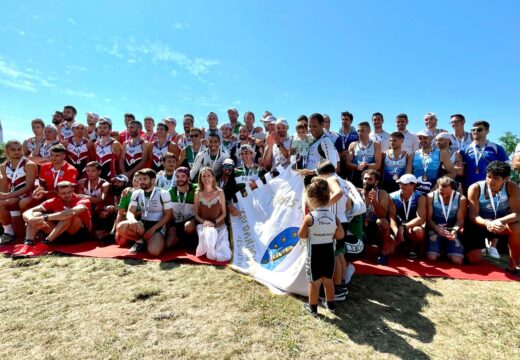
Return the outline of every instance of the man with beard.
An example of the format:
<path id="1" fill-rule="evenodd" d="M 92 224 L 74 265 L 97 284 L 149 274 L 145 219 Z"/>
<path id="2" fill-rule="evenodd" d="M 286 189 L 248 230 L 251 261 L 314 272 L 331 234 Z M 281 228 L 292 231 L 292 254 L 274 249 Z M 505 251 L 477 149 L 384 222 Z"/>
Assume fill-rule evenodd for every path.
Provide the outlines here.
<path id="1" fill-rule="evenodd" d="M 223 150 L 229 153 L 231 153 L 231 149 L 233 148 L 236 143 L 237 140 L 235 138 L 233 134 L 231 125 L 228 123 L 224 123 L 220 128 L 220 129 L 222 136 L 222 142 L 221 146 Z"/>
<path id="2" fill-rule="evenodd" d="M 195 235 L 196 231 L 196 223 L 194 217 L 194 197 L 197 186 L 189 181 L 190 178 L 189 169 L 185 167 L 179 167 L 175 173 L 175 177 L 176 185 L 170 188 L 169 191 L 172 203 L 173 219 L 173 224 L 168 226 L 166 241 L 166 249 L 175 246 L 190 249 L 195 249 L 198 243 Z"/>
<path id="3" fill-rule="evenodd" d="M 164 170 L 159 171 L 157 174 L 156 183 L 156 187 L 160 188 L 167 191 L 176 185 L 175 170 L 177 166 L 177 160 L 176 155 L 170 152 L 166 152 L 163 157 Z"/>
<path id="4" fill-rule="evenodd" d="M 133 182 L 131 187 L 127 187 L 129 180 L 125 175 L 119 175 L 111 179 L 111 182 L 107 199 L 103 210 L 100 214 L 100 218 L 105 219 L 110 219 L 115 217 L 111 231 L 107 234 L 100 237 L 103 243 L 115 243 L 116 230 L 119 223 L 126 219 L 126 213 L 130 203 L 132 192 L 140 187 L 137 181 L 137 176 L 134 175 Z"/>
<path id="5" fill-rule="evenodd" d="M 313 113 L 309 119 L 309 128 L 314 140 L 309 149 L 305 169 L 301 170 L 301 174 L 306 177 L 306 182 L 309 182 L 310 178 L 316 174 L 315 170 L 318 163 L 323 160 L 329 160 L 337 168 L 339 161 L 339 157 L 338 152 L 334 146 L 331 139 L 324 134 L 323 127 L 324 120 L 322 115 L 318 113 Z"/>
<path id="6" fill-rule="evenodd" d="M 266 136 L 267 136 L 275 132 L 276 128 L 275 124 L 276 122 L 276 117 L 272 116 L 273 115 L 268 115 L 261 120 L 264 124 L 265 132 Z"/>
<path id="7" fill-rule="evenodd" d="M 430 131 L 433 135 L 434 138 L 437 135 L 442 132 L 446 132 L 447 134 L 447 131 L 443 129 L 438 129 L 437 126 L 438 120 L 436 114 L 432 112 L 430 112 L 424 115 L 424 121 L 426 128 L 423 130 L 428 131 Z"/>
<path id="8" fill-rule="evenodd" d="M 75 117 L 77 113 L 76 107 L 69 105 L 64 106 L 63 113 L 63 117 L 64 121 L 58 126 L 60 133 L 58 137 L 62 142 L 67 140 L 73 136 L 72 127 L 75 121 Z"/>
<path id="9" fill-rule="evenodd" d="M 374 131 L 370 133 L 369 138 L 373 141 L 378 142 L 381 146 L 381 151 L 383 152 L 387 151 L 390 147 L 390 134 L 383 130 L 383 124 L 384 120 L 383 115 L 379 112 L 377 112 L 372 115 L 372 122 L 374 127 Z"/>
<path id="10" fill-rule="evenodd" d="M 0 222 L 3 227 L 3 234 L 0 239 L 0 244 L 6 244 L 15 240 L 15 235 L 20 235 L 23 229 L 18 229 L 15 222 L 14 230 L 12 216 L 21 216 L 20 212 L 19 203 L 22 198 L 30 195 L 34 187 L 37 171 L 37 166 L 23 155 L 22 144 L 14 139 L 6 143 L 5 148 L 7 161 L 0 166 Z"/>
<path id="11" fill-rule="evenodd" d="M 390 194 L 393 203 L 389 208 L 389 212 L 390 226 L 393 232 L 395 239 L 394 246 L 398 246 L 402 242 L 407 241 L 408 255 L 408 259 L 416 259 L 422 252 L 424 246 L 425 234 L 424 226 L 427 214 L 426 201 L 425 197 L 421 195 L 421 193 L 415 189 L 418 182 L 417 178 L 411 174 L 403 174 L 397 181 L 401 189 Z"/>
<path id="12" fill-rule="evenodd" d="M 487 140 L 487 136 L 489 133 L 489 123 L 486 121 L 477 121 L 473 123 L 471 131 L 473 142 L 461 151 L 462 159 L 464 163 L 464 172 L 465 180 L 463 188 L 466 190 L 474 183 L 484 180 L 486 177 L 486 171 L 487 165 L 496 160 L 501 161 L 510 161 L 503 147 L 499 145 Z"/>
<path id="13" fill-rule="evenodd" d="M 223 161 L 223 169 L 221 177 L 217 181 L 219 187 L 224 191 L 227 207 L 230 215 L 234 216 L 238 216 L 239 212 L 237 208 L 237 203 L 238 201 L 236 197 L 237 187 L 236 181 L 234 175 L 234 163 L 232 159 L 229 158 Z"/>
<path id="14" fill-rule="evenodd" d="M 122 145 L 128 138 L 129 140 L 128 127 L 131 122 L 136 120 L 134 115 L 130 113 L 125 113 L 124 116 L 125 130 L 121 131 L 118 136 L 119 136 L 119 140 Z M 142 131 L 142 125 L 139 131 L 139 136 L 143 139 L 145 139 L 146 135 L 144 131 Z"/>
<path id="15" fill-rule="evenodd" d="M 56 127 L 52 125 L 46 125 L 44 128 L 44 140 L 37 144 L 33 152 L 29 157 L 30 160 L 39 165 L 46 162 L 50 161 L 50 149 L 55 145 L 59 144 L 59 140 L 57 139 L 58 131 Z"/>
<path id="16" fill-rule="evenodd" d="M 83 136 L 93 143 L 98 139 L 97 131 L 96 127 L 97 123 L 99 120 L 99 116 L 97 113 L 91 112 L 87 112 L 86 114 L 87 128 L 86 128 Z"/>
<path id="17" fill-rule="evenodd" d="M 388 261 L 388 256 L 395 252 L 396 244 L 390 232 L 390 225 L 387 219 L 391 201 L 387 192 L 378 187 L 380 177 L 379 172 L 373 169 L 367 169 L 361 175 L 363 184 L 363 188 L 358 190 L 364 199 L 367 211 L 363 216 L 363 232 L 366 243 L 376 243 L 380 248 L 380 254 L 378 257 L 377 262 L 382 265 L 386 265 Z"/>
<path id="18" fill-rule="evenodd" d="M 381 166 L 381 145 L 369 139 L 370 127 L 369 122 L 361 122 L 358 126 L 357 131 L 359 138 L 359 140 L 350 144 L 349 147 L 346 161 L 347 169 L 352 171 L 352 181 L 357 188 L 361 187 L 362 185 L 361 173 L 368 169 L 380 170 Z"/>
<path id="19" fill-rule="evenodd" d="M 119 166 L 118 161 L 122 151 L 122 147 L 120 143 L 110 136 L 112 128 L 111 120 L 107 118 L 102 118 L 98 124 L 98 129 L 99 139 L 95 143 L 95 160 L 102 166 L 101 176 L 102 178 L 109 179 L 115 176 L 119 170 L 115 168 Z"/>
<path id="20" fill-rule="evenodd" d="M 404 141 L 402 146 L 403 150 L 404 150 L 410 154 L 414 154 L 419 148 L 419 141 L 417 136 L 407 130 L 406 128 L 408 124 L 408 116 L 403 113 L 396 115 L 396 123 L 397 131 L 401 132 L 404 136 Z"/>
<path id="21" fill-rule="evenodd" d="M 183 120 L 183 127 L 184 133 L 179 135 L 177 139 L 177 143 L 179 147 L 181 150 L 185 148 L 190 144 L 192 143 L 192 141 L 190 137 L 191 133 L 191 129 L 194 128 L 194 119 L 193 115 L 189 114 L 185 114 Z"/>
<path id="22" fill-rule="evenodd" d="M 339 155 L 340 161 L 338 172 L 342 178 L 347 178 L 345 177 L 352 172 L 348 170 L 346 162 L 348 153 L 348 150 L 351 143 L 358 141 L 359 138 L 356 129 L 352 125 L 354 115 L 347 111 L 341 112 L 341 127 L 338 133 L 339 137 L 334 143 Z"/>
<path id="23" fill-rule="evenodd" d="M 439 149 L 433 149 L 431 145 L 432 143 L 432 133 L 428 131 L 422 131 L 417 133 L 421 147 L 414 155 L 412 167 L 412 172 L 418 180 L 417 190 L 423 194 L 428 194 L 433 189 L 436 184 L 437 180 L 440 176 L 441 164 L 445 169 L 450 178 L 455 178 L 455 171 L 452 163 L 449 157 L 449 154 Z"/>
<path id="24" fill-rule="evenodd" d="M 117 228 L 118 245 L 122 247 L 125 246 L 131 241 L 135 242 L 129 252 L 131 254 L 135 254 L 147 250 L 151 256 L 159 256 L 165 248 L 165 226 L 172 218 L 172 204 L 170 195 L 167 191 L 154 187 L 156 175 L 152 169 L 145 168 L 138 171 L 137 174 L 140 188 L 132 193 L 129 210 L 126 215 L 128 220 L 120 222 Z M 137 205 L 139 205 L 141 212 L 141 221 L 136 220 Z"/>
<path id="25" fill-rule="evenodd" d="M 83 124 L 77 122 L 72 125 L 73 136 L 67 140 L 66 139 L 63 143 L 67 150 L 67 156 L 66 160 L 73 166 L 75 167 L 78 172 L 78 179 L 84 177 L 84 170 L 87 163 L 91 160 L 95 158 L 95 151 L 94 144 L 86 138 L 84 136 L 85 131 Z"/>
<path id="26" fill-rule="evenodd" d="M 464 246 L 469 262 L 474 264 L 481 261 L 482 254 L 481 249 L 485 248 L 485 240 L 489 240 L 488 254 L 494 258 L 500 257 L 495 247 L 499 241 L 508 242 L 509 252 L 509 265 L 507 271 L 520 277 L 520 187 L 509 179 L 511 174 L 511 167 L 506 162 L 498 161 L 493 161 L 486 167 L 486 178 L 471 185 L 468 191 L 469 211 L 469 219 L 464 230 Z"/>
<path id="27" fill-rule="evenodd" d="M 391 134 L 389 143 L 391 148 L 383 153 L 383 183 L 382 188 L 389 193 L 399 190 L 399 186 L 396 181 L 405 173 L 411 173 L 412 169 L 413 155 L 402 149 L 402 147 L 404 140 L 404 135 L 400 132 L 396 131 Z"/>
<path id="28" fill-rule="evenodd" d="M 140 133 L 142 130 L 142 124 L 138 121 L 134 120 L 129 123 L 127 129 L 127 138 L 122 147 L 122 153 L 119 159 L 119 167 L 128 178 L 131 178 L 135 172 L 145 167 L 148 159 L 149 148 L 149 143 L 140 137 Z"/>
<path id="29" fill-rule="evenodd" d="M 157 139 L 151 143 L 148 147 L 148 158 L 152 160 L 152 169 L 157 172 L 164 169 L 163 160 L 163 156 L 168 152 L 172 153 L 176 156 L 179 156 L 180 150 L 175 142 L 171 141 L 168 137 L 168 132 L 169 128 L 167 124 L 162 122 L 157 125 Z"/>
<path id="30" fill-rule="evenodd" d="M 449 158 L 454 167 L 455 175 L 460 178 L 462 177 L 464 168 L 462 161 L 462 157 L 459 151 L 451 147 L 451 139 L 452 139 L 451 135 L 445 132 L 441 132 L 434 138 L 434 142 L 439 150 L 446 152 L 449 156 Z M 444 173 L 447 171 L 443 168 L 442 172 Z"/>
<path id="31" fill-rule="evenodd" d="M 264 140 L 266 136 L 266 135 L 263 131 L 262 127 L 255 127 L 254 123 L 255 121 L 255 116 L 253 112 L 249 111 L 247 111 L 244 115 L 244 122 L 246 127 L 247 127 L 250 134 L 255 140 Z"/>
<path id="32" fill-rule="evenodd" d="M 208 127 L 207 129 L 203 129 L 204 136 L 204 140 L 207 141 L 209 137 L 210 134 L 216 134 L 220 136 L 218 137 L 221 137 L 221 133 L 219 128 L 218 127 L 218 117 L 216 113 L 212 112 L 208 113 L 207 118 Z"/>
<path id="33" fill-rule="evenodd" d="M 197 179 L 199 171 L 204 167 L 208 167 L 213 170 L 217 179 L 222 173 L 222 164 L 225 159 L 230 157 L 227 152 L 223 152 L 220 146 L 220 138 L 216 135 L 210 135 L 208 142 L 208 148 L 204 149 L 205 150 L 199 152 L 196 157 L 192 167 L 190 170 L 190 176 L 192 181 L 196 181 L 194 180 Z"/>
<path id="34" fill-rule="evenodd" d="M 253 148 L 254 154 L 253 160 L 256 164 L 261 155 L 260 149 L 256 145 L 254 141 L 250 136 L 249 129 L 245 126 L 240 126 L 238 133 L 239 138 L 237 143 L 232 147 L 229 154 L 231 159 L 233 159 L 235 166 L 239 166 L 242 164 L 240 156 L 240 150 L 243 145 L 249 145 Z"/>
<path id="35" fill-rule="evenodd" d="M 233 134 L 238 134 L 239 132 L 240 127 L 244 125 L 238 121 L 239 113 L 237 109 L 233 107 L 232 107 L 227 110 L 229 121 L 233 129 Z"/>
<path id="36" fill-rule="evenodd" d="M 198 154 L 203 151 L 206 147 L 202 143 L 202 133 L 201 129 L 197 128 L 192 128 L 189 135 L 190 143 L 188 144 L 181 150 L 178 162 L 179 166 L 183 166 L 187 167 L 191 169 L 193 165 Z"/>
<path id="37" fill-rule="evenodd" d="M 286 119 L 280 118 L 276 121 L 276 131 L 267 137 L 272 139 L 267 139 L 266 143 L 271 145 L 267 145 L 264 151 L 262 162 L 263 166 L 267 169 L 274 169 L 279 166 L 287 166 L 290 162 L 290 152 L 292 139 L 288 134 L 288 124 Z"/>
<path id="38" fill-rule="evenodd" d="M 68 181 L 61 181 L 56 184 L 57 196 L 44 202 L 40 205 L 26 211 L 23 215 L 24 219 L 27 224 L 26 238 L 23 246 L 19 247 L 12 255 L 13 258 L 35 257 L 47 254 L 50 250 L 49 244 L 54 243 L 67 243 L 87 241 L 92 227 L 91 212 L 91 205 L 89 200 L 74 193 L 74 184 Z M 35 243 L 36 234 L 40 231 L 47 235 L 41 242 Z"/>
<path id="39" fill-rule="evenodd" d="M 148 116 L 144 118 L 145 135 L 144 139 L 150 143 L 151 143 L 157 139 L 156 133 L 154 131 L 155 122 L 153 118 L 154 117 Z"/>
<path id="40" fill-rule="evenodd" d="M 51 121 L 53 125 L 57 127 L 63 123 L 64 119 L 63 112 L 58 111 L 54 111 L 56 112 L 52 115 L 52 117 Z"/>
<path id="41" fill-rule="evenodd" d="M 76 169 L 71 165 L 65 161 L 66 154 L 66 150 L 64 146 L 60 144 L 57 144 L 50 149 L 50 162 L 43 163 L 40 168 L 39 175 L 39 186 L 33 191 L 32 195 L 21 199 L 19 205 L 21 210 L 24 211 L 46 200 L 56 196 L 56 187 L 58 182 L 66 181 L 75 184 L 78 174 Z"/>
<path id="42" fill-rule="evenodd" d="M 25 140 L 23 144 L 23 153 L 26 157 L 32 155 L 37 145 L 44 141 L 44 131 L 45 123 L 40 119 L 35 119 L 31 121 L 32 129 L 34 136 Z"/>

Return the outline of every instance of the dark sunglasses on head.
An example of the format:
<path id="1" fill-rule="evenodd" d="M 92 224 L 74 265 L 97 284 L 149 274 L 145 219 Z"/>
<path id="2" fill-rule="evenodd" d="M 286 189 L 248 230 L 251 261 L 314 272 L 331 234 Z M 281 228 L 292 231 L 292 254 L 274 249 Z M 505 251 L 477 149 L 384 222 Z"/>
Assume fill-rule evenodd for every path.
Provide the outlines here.
<path id="1" fill-rule="evenodd" d="M 484 129 L 481 127 L 477 128 L 472 128 L 471 131 L 474 132 L 482 132 Z"/>

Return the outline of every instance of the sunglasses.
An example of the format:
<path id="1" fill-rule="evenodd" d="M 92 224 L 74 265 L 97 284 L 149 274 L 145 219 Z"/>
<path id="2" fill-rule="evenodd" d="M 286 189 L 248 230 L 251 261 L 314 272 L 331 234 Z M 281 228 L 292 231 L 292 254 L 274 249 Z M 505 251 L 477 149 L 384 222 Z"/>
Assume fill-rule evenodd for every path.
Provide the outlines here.
<path id="1" fill-rule="evenodd" d="M 199 136 L 199 134 L 190 134 L 190 138 L 198 138 Z"/>
<path id="2" fill-rule="evenodd" d="M 224 167 L 222 168 L 227 169 L 232 169 L 235 167 L 232 165 L 226 164 L 222 166 Z"/>
<path id="3" fill-rule="evenodd" d="M 472 128 L 471 131 L 474 132 L 482 132 L 484 129 L 481 127 L 477 128 Z"/>

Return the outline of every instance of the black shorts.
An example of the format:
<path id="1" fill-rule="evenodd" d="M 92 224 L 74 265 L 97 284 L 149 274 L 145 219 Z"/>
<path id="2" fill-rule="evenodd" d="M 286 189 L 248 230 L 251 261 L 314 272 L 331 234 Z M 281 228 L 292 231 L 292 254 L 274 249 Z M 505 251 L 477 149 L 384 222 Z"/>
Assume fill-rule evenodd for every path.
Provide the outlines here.
<path id="1" fill-rule="evenodd" d="M 140 222 L 145 230 L 146 231 L 159 222 L 157 221 L 153 221 L 141 220 Z M 163 227 L 156 230 L 155 232 L 158 233 L 163 234 L 161 235 L 165 236 L 165 228 L 163 225 Z"/>
<path id="2" fill-rule="evenodd" d="M 73 234 L 69 233 L 66 231 L 55 239 L 56 240 L 52 243 L 61 244 L 74 244 L 84 242 L 89 240 L 90 232 L 86 227 L 82 226 L 77 232 Z"/>
<path id="3" fill-rule="evenodd" d="M 492 239 L 498 239 L 498 244 L 504 245 L 508 243 L 508 235 L 498 235 L 490 232 L 484 227 L 476 224 L 468 220 L 465 225 L 462 244 L 466 252 L 472 251 L 473 250 L 482 249 L 486 247 L 485 239 L 491 240 Z"/>
<path id="4" fill-rule="evenodd" d="M 310 281 L 316 281 L 323 277 L 332 279 L 334 271 L 335 260 L 334 251 L 334 245 L 332 241 L 331 243 L 311 245 L 307 242 L 306 272 L 307 278 Z"/>
<path id="5" fill-rule="evenodd" d="M 198 245 L 198 240 L 197 233 L 189 234 L 185 233 L 185 222 L 180 222 L 178 223 L 174 223 L 173 227 L 175 228 L 176 232 L 177 242 L 175 246 L 177 248 L 187 249 L 190 250 L 196 249 Z"/>

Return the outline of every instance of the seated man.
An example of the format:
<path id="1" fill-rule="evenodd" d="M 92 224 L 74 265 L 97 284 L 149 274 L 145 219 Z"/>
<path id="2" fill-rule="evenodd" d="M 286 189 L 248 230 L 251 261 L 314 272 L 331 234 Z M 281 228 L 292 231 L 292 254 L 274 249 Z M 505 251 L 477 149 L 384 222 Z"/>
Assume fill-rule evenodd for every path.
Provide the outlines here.
<path id="1" fill-rule="evenodd" d="M 23 236 L 23 222 L 16 219 L 21 220 L 19 204 L 21 199 L 31 194 L 33 189 L 37 171 L 37 166 L 23 155 L 22 144 L 18 141 L 12 140 L 7 142 L 5 149 L 7 157 L 7 161 L 0 166 L 0 222 L 3 227 L 3 233 L 0 239 L 0 244 L 6 244 L 14 241 L 17 236 Z M 13 224 L 13 216 L 16 217 Z"/>
<path id="2" fill-rule="evenodd" d="M 417 178 L 411 174 L 403 174 L 397 181 L 401 189 L 390 194 L 391 201 L 389 209 L 390 226 L 394 234 L 396 246 L 407 240 L 408 256 L 411 259 L 416 259 L 419 251 L 421 254 L 424 246 L 425 233 L 424 226 L 426 218 L 426 199 L 415 189 L 418 182 Z"/>
<path id="3" fill-rule="evenodd" d="M 460 241 L 466 215 L 467 201 L 463 195 L 456 191 L 456 184 L 454 180 L 446 176 L 437 179 L 437 185 L 438 189 L 428 194 L 427 199 L 427 223 L 429 230 L 428 234 L 427 257 L 428 261 L 436 261 L 443 251 L 454 264 L 462 264 L 464 256 L 464 249 Z"/>
<path id="4" fill-rule="evenodd" d="M 70 164 L 65 161 L 66 154 L 66 150 L 64 146 L 60 144 L 53 146 L 50 150 L 50 161 L 41 165 L 39 176 L 39 186 L 33 191 L 32 196 L 29 196 L 22 199 L 19 204 L 21 210 L 24 211 L 41 203 L 46 200 L 56 196 L 56 184 L 63 181 L 67 181 L 75 184 L 77 177 L 77 170 Z"/>
<path id="5" fill-rule="evenodd" d="M 120 242 L 116 237 L 116 230 L 120 222 L 126 219 L 126 214 L 128 210 L 131 198 L 132 192 L 139 188 L 138 177 L 134 174 L 131 186 L 127 187 L 129 185 L 129 181 L 126 175 L 121 174 L 113 178 L 112 179 L 110 187 L 109 196 L 112 205 L 108 205 L 104 207 L 104 211 L 100 215 L 100 217 L 105 218 L 113 217 L 115 213 L 115 220 L 109 233 L 101 237 L 102 242 L 106 244 L 113 243 L 119 243 Z M 137 208 L 135 212 L 139 213 L 141 209 Z"/>
<path id="6" fill-rule="evenodd" d="M 381 250 L 377 260 L 379 264 L 386 265 L 388 261 L 388 255 L 395 251 L 395 242 L 390 232 L 390 226 L 387 219 L 390 199 L 388 193 L 378 187 L 380 179 L 379 172 L 373 169 L 368 169 L 363 172 L 361 176 L 363 184 L 363 188 L 359 190 L 365 201 L 367 210 L 363 217 L 363 231 L 365 243 L 376 242 L 378 246 L 381 246 Z"/>
<path id="7" fill-rule="evenodd" d="M 139 252 L 143 252 L 147 249 L 149 254 L 153 256 L 159 256 L 165 248 L 165 225 L 172 219 L 172 204 L 170 196 L 168 192 L 159 188 L 155 187 L 155 183 L 156 173 L 152 169 L 146 168 L 136 172 L 138 179 L 140 188 L 132 193 L 129 210 L 126 215 L 127 220 L 120 222 L 117 228 L 117 236 L 120 246 L 126 246 L 130 240 L 135 242 L 129 252 L 134 255 Z M 141 221 L 137 220 L 136 216 L 138 204 L 141 210 Z"/>
<path id="8" fill-rule="evenodd" d="M 30 257 L 34 257 L 44 255 L 48 253 L 50 243 L 74 243 L 88 240 L 90 230 L 92 226 L 91 215 L 91 205 L 89 200 L 74 193 L 74 184 L 68 181 L 63 181 L 56 184 L 57 196 L 44 202 L 40 205 L 26 211 L 23 215 L 24 219 L 27 224 L 26 239 L 24 245 L 13 254 L 13 258 Z M 35 238 L 40 230 L 47 236 L 39 242 L 35 244 Z"/>
<path id="9" fill-rule="evenodd" d="M 510 255 L 508 271 L 520 276 L 520 189 L 518 185 L 509 180 L 511 168 L 506 162 L 498 161 L 493 161 L 486 167 L 486 179 L 470 186 L 468 191 L 469 211 L 469 219 L 464 234 L 464 245 L 469 263 L 478 263 L 481 259 L 481 250 L 485 245 L 486 237 L 491 244 L 489 251 L 496 251 L 495 247 L 499 240 L 508 241 Z"/>
<path id="10" fill-rule="evenodd" d="M 176 171 L 175 175 L 176 179 L 176 186 L 170 188 L 169 191 L 172 203 L 173 217 L 173 224 L 169 225 L 167 230 L 166 245 L 167 248 L 175 246 L 191 249 L 195 249 L 198 243 L 195 235 L 196 231 L 196 223 L 194 219 L 194 197 L 197 186 L 189 182 L 189 169 L 185 167 L 179 167 Z"/>

